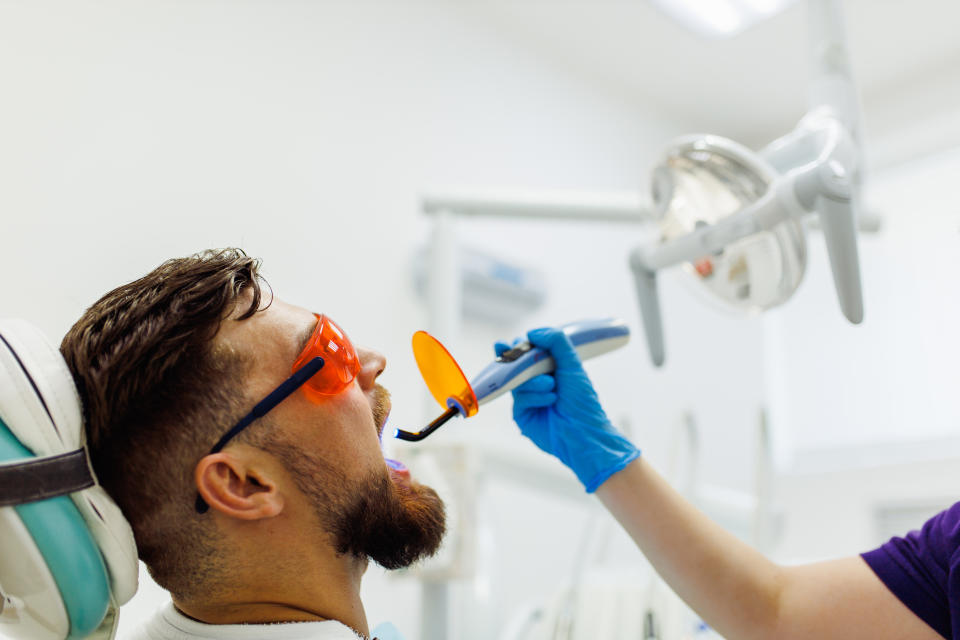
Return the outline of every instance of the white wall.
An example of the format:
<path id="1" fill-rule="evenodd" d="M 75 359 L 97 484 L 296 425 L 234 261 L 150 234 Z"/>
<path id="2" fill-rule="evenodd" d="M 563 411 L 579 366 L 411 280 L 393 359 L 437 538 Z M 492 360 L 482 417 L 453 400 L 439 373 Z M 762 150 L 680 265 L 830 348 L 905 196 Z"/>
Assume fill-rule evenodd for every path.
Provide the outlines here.
<path id="1" fill-rule="evenodd" d="M 953 457 L 948 459 L 889 463 L 863 468 L 789 472 L 778 477 L 776 484 L 777 502 L 782 509 L 782 532 L 771 551 L 776 559 L 789 563 L 810 562 L 855 555 L 876 548 L 892 536 L 902 536 L 910 530 L 918 529 L 928 518 L 957 501 L 956 488 L 960 482 L 960 459 Z"/>
<path id="2" fill-rule="evenodd" d="M 652 109 L 640 110 L 601 96 L 470 20 L 446 3 L 249 2 L 113 3 L 20 2 L 0 6 L 0 220 L 0 257 L 6 277 L 0 314 L 28 317 L 57 341 L 84 308 L 108 289 L 141 275 L 165 259 L 209 247 L 237 245 L 264 259 L 266 274 L 280 297 L 333 314 L 357 341 L 379 348 L 391 361 L 383 382 L 394 391 L 394 425 L 408 425 L 424 420 L 421 384 L 409 351 L 409 337 L 427 318 L 410 282 L 409 261 L 429 229 L 417 208 L 418 192 L 438 186 L 604 189 L 638 189 L 659 147 L 685 127 Z M 669 360 L 665 372 L 653 372 L 640 339 L 591 368 L 612 418 L 632 424 L 638 441 L 653 458 L 667 449 L 668 431 L 688 408 L 701 417 L 708 458 L 704 475 L 743 487 L 750 483 L 742 461 L 760 402 L 760 323 L 715 316 L 668 278 L 663 285 Z M 473 222 L 463 226 L 469 242 L 509 258 L 522 258 L 549 271 L 550 304 L 535 316 L 501 329 L 468 327 L 462 345 L 464 362 L 477 367 L 488 358 L 492 338 L 513 336 L 528 326 L 594 315 L 623 315 L 639 330 L 625 256 L 637 233 L 633 229 Z M 509 527 L 499 530 L 498 562 L 521 573 L 498 591 L 505 599 L 515 588 L 547 590 L 573 561 L 569 542 L 579 535 L 567 508 L 544 503 L 539 547 L 512 546 Z M 418 636 L 416 585 L 370 570 L 364 593 L 371 622 L 391 618 L 413 638 Z M 122 636 L 164 598 L 155 586 L 148 584 L 123 613 Z M 509 427 L 509 402 L 490 406 L 488 425 L 512 447 L 533 449 Z M 539 504 L 509 491 L 490 505 L 502 522 Z M 510 612 L 494 607 L 483 609 L 491 616 L 471 636 L 461 622 L 458 637 L 489 637 Z"/>

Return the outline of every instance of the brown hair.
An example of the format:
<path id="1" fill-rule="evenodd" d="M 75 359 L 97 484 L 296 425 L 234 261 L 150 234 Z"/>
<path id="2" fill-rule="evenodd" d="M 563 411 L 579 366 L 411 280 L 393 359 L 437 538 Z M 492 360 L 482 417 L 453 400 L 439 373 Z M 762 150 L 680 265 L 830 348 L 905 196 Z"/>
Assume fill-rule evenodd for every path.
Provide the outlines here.
<path id="1" fill-rule="evenodd" d="M 218 570 L 211 523 L 194 512 L 195 487 L 192 476 L 194 465 L 244 411 L 239 383 L 247 366 L 241 354 L 212 346 L 221 323 L 235 308 L 244 290 L 252 289 L 252 303 L 238 319 L 250 318 L 261 306 L 260 262 L 238 249 L 209 250 L 188 257 L 169 260 L 140 279 L 109 292 L 89 308 L 64 337 L 61 348 L 83 401 L 86 433 L 93 467 L 102 485 L 117 502 L 134 530 L 139 553 L 157 582 L 178 597 L 187 598 Z"/>

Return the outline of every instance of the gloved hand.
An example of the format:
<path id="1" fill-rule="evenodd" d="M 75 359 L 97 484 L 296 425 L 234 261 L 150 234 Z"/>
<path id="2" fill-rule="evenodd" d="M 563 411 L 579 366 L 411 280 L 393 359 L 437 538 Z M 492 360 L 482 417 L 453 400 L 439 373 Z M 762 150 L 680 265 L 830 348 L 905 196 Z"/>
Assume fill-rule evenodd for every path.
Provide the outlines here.
<path id="1" fill-rule="evenodd" d="M 592 493 L 607 479 L 639 456 L 641 452 L 614 428 L 606 416 L 595 391 L 568 337 L 560 330 L 548 328 L 530 330 L 527 336 L 532 345 L 549 351 L 556 364 L 555 372 L 534 377 L 512 391 L 514 401 L 513 416 L 522 433 L 534 442 L 540 449 L 557 457 L 576 474 L 588 493 Z M 499 341 L 495 346 L 497 357 L 511 347 Z"/>

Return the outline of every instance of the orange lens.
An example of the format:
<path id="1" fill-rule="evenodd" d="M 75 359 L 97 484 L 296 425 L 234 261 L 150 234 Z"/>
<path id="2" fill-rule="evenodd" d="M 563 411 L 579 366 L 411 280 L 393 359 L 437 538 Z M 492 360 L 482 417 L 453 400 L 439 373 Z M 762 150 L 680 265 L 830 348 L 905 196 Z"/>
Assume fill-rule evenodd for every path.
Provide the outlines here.
<path id="1" fill-rule="evenodd" d="M 466 377 L 455 360 L 438 340 L 424 331 L 417 331 L 412 338 L 413 352 L 422 376 L 432 395 L 443 408 L 448 408 L 448 399 L 453 398 L 466 413 L 466 417 L 476 415 L 478 407 L 476 397 Z"/>
<path id="2" fill-rule="evenodd" d="M 310 341 L 293 366 L 293 370 L 296 370 L 318 355 L 324 359 L 324 366 L 302 386 L 307 393 L 313 393 L 325 396 L 335 395 L 341 392 L 354 380 L 360 369 L 360 362 L 355 349 L 344 331 L 327 316 L 316 314 L 318 322 Z"/>

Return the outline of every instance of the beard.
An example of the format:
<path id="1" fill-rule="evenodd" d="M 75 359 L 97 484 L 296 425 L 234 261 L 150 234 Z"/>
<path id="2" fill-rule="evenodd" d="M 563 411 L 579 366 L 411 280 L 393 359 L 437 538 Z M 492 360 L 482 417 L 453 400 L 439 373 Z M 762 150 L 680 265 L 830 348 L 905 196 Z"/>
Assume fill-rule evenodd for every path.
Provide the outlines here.
<path id="1" fill-rule="evenodd" d="M 367 558 L 389 570 L 403 568 L 434 554 L 439 547 L 445 532 L 445 512 L 442 500 L 432 488 L 409 480 L 405 481 L 385 464 L 382 473 L 374 473 L 359 480 L 349 480 L 328 462 L 282 438 L 274 431 L 259 445 L 279 459 L 292 475 L 298 487 L 313 504 L 322 527 L 332 538 L 334 549 L 341 554 L 350 554 L 358 558 Z"/>
<path id="2" fill-rule="evenodd" d="M 445 514 L 443 502 L 432 488 L 412 482 L 407 484 L 386 475 L 371 478 L 353 494 L 353 498 L 333 513 L 330 528 L 338 553 L 349 553 L 357 557 L 366 557 L 389 570 L 407 567 L 419 560 L 433 555 L 439 547 L 445 531 Z"/>

